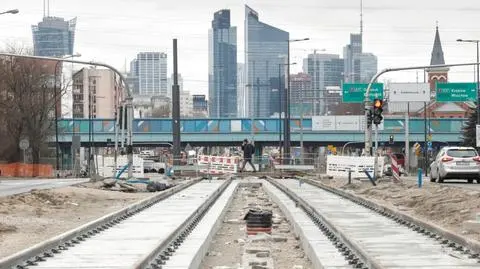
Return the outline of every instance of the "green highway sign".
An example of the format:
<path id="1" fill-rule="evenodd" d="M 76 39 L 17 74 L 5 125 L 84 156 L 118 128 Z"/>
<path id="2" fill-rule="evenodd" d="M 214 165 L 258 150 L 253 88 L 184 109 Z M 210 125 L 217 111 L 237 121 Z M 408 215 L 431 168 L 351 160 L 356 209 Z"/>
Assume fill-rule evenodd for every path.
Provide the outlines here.
<path id="1" fill-rule="evenodd" d="M 345 103 L 363 103 L 364 101 L 366 90 L 369 84 L 363 83 L 345 83 L 342 90 L 343 94 L 341 95 L 343 96 L 342 101 Z M 383 99 L 384 95 L 383 87 L 383 83 L 373 83 L 371 87 L 370 94 L 370 100 L 372 101 L 375 99 Z"/>
<path id="2" fill-rule="evenodd" d="M 456 102 L 477 101 L 477 87 L 476 83 L 436 83 L 436 102 Z"/>

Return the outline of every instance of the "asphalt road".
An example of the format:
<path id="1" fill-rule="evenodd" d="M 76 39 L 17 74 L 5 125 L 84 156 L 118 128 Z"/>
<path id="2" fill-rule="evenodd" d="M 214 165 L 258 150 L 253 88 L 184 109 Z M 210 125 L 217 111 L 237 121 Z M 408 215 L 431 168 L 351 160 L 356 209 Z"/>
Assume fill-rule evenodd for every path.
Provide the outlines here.
<path id="1" fill-rule="evenodd" d="M 87 178 L 75 178 L 73 179 L 35 179 L 21 180 L 23 179 L 15 180 L 4 180 L 0 179 L 0 197 L 12 195 L 22 193 L 29 192 L 33 189 L 45 189 L 58 188 L 72 185 L 80 183 L 88 182 L 90 180 Z"/>

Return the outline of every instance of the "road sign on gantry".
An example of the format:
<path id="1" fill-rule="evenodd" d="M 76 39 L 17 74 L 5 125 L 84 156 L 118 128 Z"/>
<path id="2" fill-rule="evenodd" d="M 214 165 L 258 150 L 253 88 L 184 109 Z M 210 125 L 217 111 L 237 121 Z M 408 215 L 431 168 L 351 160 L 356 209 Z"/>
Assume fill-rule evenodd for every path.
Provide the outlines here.
<path id="1" fill-rule="evenodd" d="M 477 87 L 476 83 L 436 83 L 436 102 L 458 102 L 477 101 Z"/>
<path id="2" fill-rule="evenodd" d="M 389 83 L 389 102 L 410 102 L 414 101 L 423 102 L 430 102 L 430 83 Z"/>
<path id="3" fill-rule="evenodd" d="M 342 103 L 363 103 L 368 85 L 369 84 L 363 83 L 344 83 L 342 89 Z M 383 83 L 373 83 L 370 90 L 370 101 L 373 101 L 375 99 L 384 99 Z"/>

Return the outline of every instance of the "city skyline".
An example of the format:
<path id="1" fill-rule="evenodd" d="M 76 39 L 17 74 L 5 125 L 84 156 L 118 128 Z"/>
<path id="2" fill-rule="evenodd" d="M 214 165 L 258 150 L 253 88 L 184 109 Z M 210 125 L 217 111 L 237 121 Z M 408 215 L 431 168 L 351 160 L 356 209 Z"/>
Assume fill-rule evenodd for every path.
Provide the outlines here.
<path id="1" fill-rule="evenodd" d="M 161 51 L 171 55 L 172 38 L 179 38 L 179 71 L 184 77 L 186 90 L 196 94 L 208 94 L 208 72 L 206 64 L 208 60 L 208 35 L 205 30 L 209 28 L 212 13 L 225 7 L 232 11 L 232 24 L 238 26 L 237 40 L 243 41 L 243 8 L 245 3 L 260 12 L 263 20 L 289 32 L 292 38 L 310 37 L 310 41 L 296 44 L 291 48 L 291 62 L 300 62 L 316 49 L 325 49 L 326 53 L 342 55 L 343 46 L 349 42 L 350 33 L 359 33 L 359 1 L 350 1 L 346 3 L 339 3 L 332 1 L 323 1 L 319 3 L 307 0 L 278 4 L 273 1 L 210 1 L 203 3 L 184 1 L 159 5 L 149 0 L 138 1 L 135 5 L 125 1 L 112 1 L 108 0 L 97 3 L 90 0 L 86 0 L 81 3 L 73 1 L 64 1 L 52 2 L 50 15 L 67 19 L 77 17 L 77 31 L 75 39 L 75 52 L 81 53 L 84 60 L 95 60 L 109 63 L 123 70 L 126 62 L 131 59 L 140 51 Z M 436 23 L 438 21 L 446 63 L 471 62 L 475 60 L 475 48 L 466 44 L 456 43 L 457 38 L 480 38 L 480 31 L 471 24 L 480 8 L 478 1 L 463 1 L 459 3 L 442 3 L 431 1 L 414 2 L 410 0 L 404 1 L 400 4 L 381 1 L 367 0 L 364 3 L 364 50 L 375 54 L 378 58 L 378 68 L 429 64 Z M 25 0 L 7 0 L 3 7 L 20 9 L 20 14 L 13 16 L 3 16 L 0 28 L 0 38 L 2 45 L 18 42 L 33 47 L 30 25 L 38 23 L 42 17 L 42 3 Z M 452 81 L 473 81 L 473 67 L 452 69 L 450 77 Z M 398 73 L 382 77 L 380 81 L 390 78 L 396 81 L 416 81 L 416 71 Z M 244 42 L 238 42 L 238 59 L 244 59 Z M 301 72 L 301 65 L 292 66 L 291 74 Z M 114 4 L 117 10 L 114 15 L 105 16 Z M 171 56 L 168 63 L 168 73 L 171 73 Z M 414 16 L 418 11 L 422 11 L 422 16 Z M 413 15 L 415 19 L 404 19 Z"/>

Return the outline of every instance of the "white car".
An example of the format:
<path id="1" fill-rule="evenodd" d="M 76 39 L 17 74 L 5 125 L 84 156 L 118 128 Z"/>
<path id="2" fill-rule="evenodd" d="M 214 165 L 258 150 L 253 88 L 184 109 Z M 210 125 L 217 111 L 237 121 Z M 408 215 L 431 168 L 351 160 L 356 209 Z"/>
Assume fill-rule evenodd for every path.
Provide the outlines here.
<path id="1" fill-rule="evenodd" d="M 438 180 L 439 183 L 443 183 L 445 179 L 466 179 L 469 183 L 473 183 L 473 181 L 477 179 L 477 183 L 480 183 L 480 157 L 477 151 L 472 147 L 452 147 L 448 146 L 441 149 L 430 166 L 430 181 L 434 182 Z"/>

